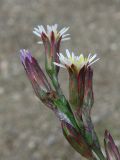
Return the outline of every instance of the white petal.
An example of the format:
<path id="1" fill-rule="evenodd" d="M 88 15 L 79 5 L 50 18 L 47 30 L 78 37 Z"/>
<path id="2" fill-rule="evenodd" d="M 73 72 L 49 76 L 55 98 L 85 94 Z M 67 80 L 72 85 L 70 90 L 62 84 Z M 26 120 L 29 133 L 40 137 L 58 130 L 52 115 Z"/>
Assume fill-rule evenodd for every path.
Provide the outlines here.
<path id="1" fill-rule="evenodd" d="M 64 64 L 66 63 L 66 58 L 62 55 L 64 54 L 60 53 L 58 54 L 60 62 Z"/>
<path id="2" fill-rule="evenodd" d="M 66 57 L 61 53 L 59 53 L 59 58 L 65 59 L 64 58 Z"/>
<path id="3" fill-rule="evenodd" d="M 66 64 L 66 58 L 61 56 L 60 55 L 59 59 L 62 64 Z"/>
<path id="4" fill-rule="evenodd" d="M 70 60 L 65 57 L 64 57 L 62 53 L 60 53 L 59 58 L 60 62 L 63 64 L 71 65 L 72 64 Z"/>
<path id="5" fill-rule="evenodd" d="M 89 59 L 89 63 L 93 61 L 97 56 L 97 54 L 95 54 Z"/>
<path id="6" fill-rule="evenodd" d="M 65 28 L 66 27 L 62 28 L 59 32 L 59 33 L 61 36 L 63 31 L 64 33 Z"/>
<path id="7" fill-rule="evenodd" d="M 73 52 L 72 51 L 72 58 L 74 62 L 75 56 Z"/>
<path id="8" fill-rule="evenodd" d="M 80 57 L 81 56 L 76 56 L 76 60 L 79 61 Z"/>
<path id="9" fill-rule="evenodd" d="M 61 37 L 64 38 L 67 36 L 70 36 L 70 34 L 66 34 Z"/>
<path id="10" fill-rule="evenodd" d="M 49 25 L 47 25 L 47 30 L 49 34 L 52 30 L 52 27 Z"/>
<path id="11" fill-rule="evenodd" d="M 66 49 L 66 53 L 68 58 L 72 57 L 71 56 L 70 53 L 68 49 Z"/>
<path id="12" fill-rule="evenodd" d="M 38 41 L 37 44 L 43 44 L 43 42 L 42 41 Z"/>
<path id="13" fill-rule="evenodd" d="M 53 61 L 54 65 L 64 68 L 67 68 L 65 66 L 59 63 L 54 62 Z"/>
<path id="14" fill-rule="evenodd" d="M 54 27 L 55 30 L 57 30 L 58 24 L 55 24 Z"/>
<path id="15" fill-rule="evenodd" d="M 99 58 L 95 60 L 91 63 L 90 62 L 88 66 L 90 66 L 100 59 L 101 58 Z"/>
<path id="16" fill-rule="evenodd" d="M 41 33 L 41 32 L 39 28 L 35 28 L 33 29 L 39 33 Z"/>
<path id="17" fill-rule="evenodd" d="M 66 38 L 64 38 L 60 41 L 65 41 L 71 39 L 70 37 Z"/>
<path id="18" fill-rule="evenodd" d="M 88 61 L 90 59 L 91 55 L 91 53 L 89 53 L 88 57 Z"/>
<path id="19" fill-rule="evenodd" d="M 43 31 L 46 35 L 46 32 L 43 26 L 41 25 L 42 26 L 38 26 L 41 31 L 41 34 Z"/>
<path id="20" fill-rule="evenodd" d="M 39 37 L 41 37 L 41 34 L 36 31 L 33 31 L 33 33 Z"/>
<path id="21" fill-rule="evenodd" d="M 42 33 L 42 30 L 40 26 L 38 24 L 38 28 L 33 28 L 40 33 Z"/>
<path id="22" fill-rule="evenodd" d="M 64 60 L 64 64 L 67 64 L 69 66 L 73 63 L 68 59 L 66 57 Z"/>
<path id="23" fill-rule="evenodd" d="M 52 26 L 52 29 L 55 33 L 57 30 L 57 24 L 56 24 Z"/>
<path id="24" fill-rule="evenodd" d="M 63 31 L 60 31 L 60 35 L 62 35 L 66 32 L 68 31 L 69 27 L 66 28 L 65 27 Z"/>

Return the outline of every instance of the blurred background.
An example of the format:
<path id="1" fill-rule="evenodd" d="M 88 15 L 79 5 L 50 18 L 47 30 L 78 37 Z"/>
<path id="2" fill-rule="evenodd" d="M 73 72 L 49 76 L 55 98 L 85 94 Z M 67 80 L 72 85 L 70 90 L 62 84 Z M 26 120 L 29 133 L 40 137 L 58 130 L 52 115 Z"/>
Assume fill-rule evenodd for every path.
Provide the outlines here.
<path id="1" fill-rule="evenodd" d="M 0 159 L 3 160 L 73 160 L 80 160 L 80 155 L 74 151 L 65 139 L 62 134 L 59 122 L 52 112 L 37 99 L 27 78 L 19 58 L 19 49 L 22 48 L 30 49 L 35 57 L 37 58 L 43 67 L 44 55 L 43 46 L 36 43 L 39 38 L 32 34 L 33 28 L 38 25 L 59 24 L 59 29 L 65 26 L 70 26 L 69 32 L 71 35 L 71 40 L 62 43 L 61 49 L 64 53 L 66 47 L 77 53 L 97 53 L 100 58 L 100 61 L 93 65 L 94 71 L 94 90 L 95 100 L 94 107 L 92 111 L 92 115 L 96 130 L 100 138 L 100 141 L 103 146 L 103 135 L 106 128 L 110 130 L 118 146 L 120 147 L 120 0 L 42 0 L 0 0 Z M 66 80 L 67 75 L 65 70 L 62 70 L 60 74 L 60 80 L 64 93 L 68 95 L 67 89 L 68 87 Z"/>

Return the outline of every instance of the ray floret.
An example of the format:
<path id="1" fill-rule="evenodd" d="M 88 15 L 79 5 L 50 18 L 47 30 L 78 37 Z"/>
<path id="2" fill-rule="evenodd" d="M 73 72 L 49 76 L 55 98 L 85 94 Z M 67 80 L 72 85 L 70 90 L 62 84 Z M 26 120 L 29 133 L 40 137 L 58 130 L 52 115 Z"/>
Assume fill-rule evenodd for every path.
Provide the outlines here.
<path id="1" fill-rule="evenodd" d="M 66 34 L 66 33 L 69 29 L 69 27 L 66 27 L 62 28 L 59 32 L 58 29 L 58 25 L 56 24 L 52 25 L 47 25 L 46 30 L 45 29 L 43 25 L 38 25 L 38 26 L 34 28 L 33 33 L 42 39 L 42 36 L 43 34 L 47 36 L 50 41 L 51 39 L 51 35 L 53 31 L 54 35 L 54 36 L 57 41 L 60 37 L 62 37 L 62 41 L 69 40 L 70 39 L 69 35 L 71 34 Z M 44 43 L 42 41 L 42 40 L 37 43 L 41 44 Z"/>

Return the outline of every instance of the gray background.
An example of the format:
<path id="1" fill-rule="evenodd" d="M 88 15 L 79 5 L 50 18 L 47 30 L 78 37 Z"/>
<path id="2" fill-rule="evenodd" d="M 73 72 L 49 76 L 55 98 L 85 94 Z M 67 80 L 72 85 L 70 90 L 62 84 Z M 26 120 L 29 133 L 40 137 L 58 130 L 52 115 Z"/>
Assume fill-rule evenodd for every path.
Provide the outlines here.
<path id="1" fill-rule="evenodd" d="M 120 86 L 120 0 L 0 0 L 0 160 L 74 160 L 79 160 L 80 158 L 79 154 L 74 151 L 64 138 L 62 134 L 59 122 L 52 112 L 48 109 L 36 98 L 19 59 L 19 48 L 29 48 L 42 65 L 43 66 L 44 55 L 43 46 L 36 44 L 38 38 L 32 34 L 33 27 L 39 24 L 42 25 L 58 23 L 60 28 L 66 26 L 70 26 L 69 32 L 72 38 L 71 40 L 63 43 L 61 48 L 64 53 L 65 47 L 77 53 L 85 53 L 86 55 L 91 52 L 93 53 L 97 53 L 101 60 L 94 65 L 94 85 L 95 101 L 92 113 L 93 120 L 102 145 L 103 145 L 103 136 L 105 128 L 110 130 L 117 144 L 120 146 Z M 65 70 L 61 70 L 60 76 L 60 80 L 64 93 L 68 96 L 67 87 L 68 89 L 68 84 L 66 81 L 67 74 Z"/>

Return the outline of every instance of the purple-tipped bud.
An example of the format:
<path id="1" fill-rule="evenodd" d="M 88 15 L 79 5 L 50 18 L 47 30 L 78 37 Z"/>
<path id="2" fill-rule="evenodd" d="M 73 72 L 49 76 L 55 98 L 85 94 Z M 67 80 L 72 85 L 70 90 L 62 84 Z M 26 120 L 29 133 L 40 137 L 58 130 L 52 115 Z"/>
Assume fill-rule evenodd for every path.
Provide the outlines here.
<path id="1" fill-rule="evenodd" d="M 24 65 L 25 67 L 25 60 L 26 58 L 30 60 L 29 61 L 33 62 L 32 61 L 32 57 L 30 51 L 23 49 L 21 49 L 20 52 L 20 57 L 21 61 Z"/>
<path id="2" fill-rule="evenodd" d="M 21 49 L 20 52 L 20 57 L 23 65 L 26 71 L 28 77 L 31 82 L 33 87 L 36 94 L 40 99 L 45 98 L 41 96 L 44 96 L 43 93 L 48 93 L 52 90 L 51 89 L 49 82 L 48 82 L 46 77 L 43 72 L 37 61 L 33 56 L 32 58 L 30 51 L 23 49 Z"/>
<path id="3" fill-rule="evenodd" d="M 120 160 L 120 153 L 117 146 L 116 146 L 114 141 L 112 137 L 108 131 L 106 129 L 105 133 L 104 137 L 105 135 L 104 141 L 105 149 L 107 157 L 107 160 Z"/>

